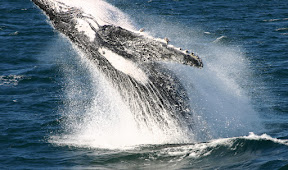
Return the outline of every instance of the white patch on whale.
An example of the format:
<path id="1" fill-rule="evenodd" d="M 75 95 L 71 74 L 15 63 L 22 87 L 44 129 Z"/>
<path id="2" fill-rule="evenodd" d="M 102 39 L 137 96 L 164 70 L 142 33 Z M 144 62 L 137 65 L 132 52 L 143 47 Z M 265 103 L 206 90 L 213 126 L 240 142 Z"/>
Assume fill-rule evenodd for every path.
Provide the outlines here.
<path id="1" fill-rule="evenodd" d="M 77 18 L 76 20 L 77 22 L 76 28 L 79 32 L 83 32 L 86 36 L 88 36 L 91 42 L 94 41 L 95 37 L 95 32 L 91 27 L 88 22 L 82 19 Z"/>
<path id="2" fill-rule="evenodd" d="M 149 83 L 148 82 L 148 78 L 144 71 L 139 68 L 134 62 L 128 60 L 117 54 L 106 48 L 100 48 L 99 47 L 98 52 L 102 55 L 110 62 L 113 67 L 122 72 L 132 77 L 137 81 L 143 84 Z"/>

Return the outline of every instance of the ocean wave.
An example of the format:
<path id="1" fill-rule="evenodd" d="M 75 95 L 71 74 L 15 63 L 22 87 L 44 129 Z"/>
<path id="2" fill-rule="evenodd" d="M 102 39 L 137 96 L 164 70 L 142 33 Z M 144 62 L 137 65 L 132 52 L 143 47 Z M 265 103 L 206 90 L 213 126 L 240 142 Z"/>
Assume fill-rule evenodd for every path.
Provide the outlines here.
<path id="1" fill-rule="evenodd" d="M 272 19 L 262 20 L 265 22 L 272 22 L 283 21 L 287 21 L 288 19 L 288 18 L 280 18 L 278 19 Z"/>
<path id="2" fill-rule="evenodd" d="M 159 157 L 163 157 L 170 156 L 174 157 L 176 156 L 183 159 L 187 157 L 196 159 L 205 157 L 213 155 L 221 155 L 226 156 L 240 154 L 249 151 L 266 150 L 264 149 L 274 148 L 280 145 L 288 146 L 288 139 L 280 139 L 274 138 L 266 134 L 261 135 L 257 135 L 251 132 L 248 136 L 235 137 L 231 138 L 224 138 L 212 140 L 208 142 L 191 144 L 180 145 L 171 147 L 168 145 L 166 148 L 160 149 L 157 155 Z"/>
<path id="3" fill-rule="evenodd" d="M 62 139 L 61 139 L 54 136 L 53 144 L 59 147 L 67 147 L 77 149 L 81 148 L 88 149 L 89 153 L 93 153 L 100 157 L 108 159 L 105 160 L 106 164 L 113 164 L 124 166 L 128 166 L 132 169 L 143 167 L 151 166 L 156 169 L 166 169 L 168 165 L 170 169 L 181 169 L 184 167 L 191 169 L 211 169 L 215 169 L 217 167 L 220 169 L 230 169 L 238 163 L 243 165 L 244 169 L 252 169 L 261 165 L 269 167 L 274 166 L 274 162 L 269 162 L 269 164 L 264 160 L 259 160 L 259 156 L 267 152 L 266 156 L 278 154 L 278 156 L 282 155 L 286 155 L 285 149 L 288 145 L 288 139 L 280 139 L 274 138 L 266 134 L 258 135 L 251 132 L 249 135 L 229 138 L 216 139 L 206 142 L 197 143 L 167 144 L 151 145 L 147 144 L 143 145 L 128 146 L 116 148 L 94 148 L 89 145 L 77 145 L 77 140 L 72 141 L 72 140 L 65 141 L 62 135 Z M 277 167 L 281 167 L 285 165 L 285 160 L 278 160 Z M 248 163 L 245 166 L 244 163 Z M 50 139 L 49 138 L 51 144 L 51 137 Z"/>
<path id="4" fill-rule="evenodd" d="M 288 29 L 288 28 L 279 28 L 275 29 L 275 31 L 287 31 Z"/>
<path id="5" fill-rule="evenodd" d="M 126 146 L 122 145 L 121 147 L 102 147 L 104 148 L 95 147 L 94 149 L 122 150 L 123 151 L 152 151 L 156 153 L 158 157 L 167 156 L 183 156 L 193 158 L 198 158 L 209 155 L 218 150 L 225 150 L 228 154 L 227 150 L 238 152 L 242 150 L 259 150 L 272 147 L 273 146 L 288 146 L 288 139 L 280 139 L 274 138 L 266 134 L 258 135 L 250 132 L 248 136 L 242 136 L 238 137 L 226 138 L 215 139 L 207 142 L 195 143 L 184 143 L 180 144 L 174 143 L 168 144 L 161 144 L 157 145 L 153 144 L 137 145 Z M 92 148 L 91 145 L 79 145 L 76 140 L 72 141 L 70 140 L 66 140 L 68 136 L 62 138 L 58 136 L 54 136 L 48 140 L 53 144 L 60 146 L 71 146 L 81 148 Z"/>
<path id="6" fill-rule="evenodd" d="M 20 81 L 24 79 L 26 77 L 22 75 L 13 75 L 3 76 L 4 75 L 0 76 L 0 86 L 17 86 L 19 82 Z"/>

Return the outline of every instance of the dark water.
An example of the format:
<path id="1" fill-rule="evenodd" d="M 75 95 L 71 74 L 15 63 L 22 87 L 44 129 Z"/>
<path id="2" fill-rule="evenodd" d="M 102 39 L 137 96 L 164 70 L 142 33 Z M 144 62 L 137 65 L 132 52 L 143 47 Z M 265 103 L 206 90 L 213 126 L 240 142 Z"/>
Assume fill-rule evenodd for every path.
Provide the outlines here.
<path id="1" fill-rule="evenodd" d="M 169 37 L 173 45 L 195 51 L 202 57 L 204 64 L 203 71 L 186 69 L 178 66 L 174 68 L 187 86 L 192 82 L 191 94 L 201 98 L 204 102 L 195 102 L 194 108 L 201 107 L 199 115 L 205 119 L 204 129 L 211 132 L 211 138 L 205 142 L 193 141 L 183 144 L 176 143 L 155 144 L 126 147 L 99 147 L 93 145 L 94 141 L 98 144 L 105 140 L 92 138 L 93 134 L 85 138 L 71 141 L 71 134 L 64 136 L 73 128 L 82 129 L 89 125 L 75 123 L 74 119 L 80 119 L 90 105 L 95 105 L 93 97 L 104 101 L 106 95 L 101 95 L 103 89 L 93 85 L 87 64 L 80 64 L 79 54 L 71 44 L 49 25 L 44 14 L 29 0 L 1 0 L 0 5 L 0 104 L 1 111 L 0 128 L 0 169 L 50 169 L 54 168 L 93 169 L 254 169 L 288 169 L 288 28 L 288 2 L 284 1 L 223 1 L 205 1 L 171 0 L 167 1 L 113 0 L 108 1 L 130 16 L 132 22 L 139 28 L 144 27 L 147 32 L 156 37 Z M 240 126 L 236 119 L 250 124 L 251 114 L 257 117 L 258 126 L 251 125 L 253 129 Z M 111 138 L 114 143 L 126 141 L 127 135 L 122 130 L 120 136 Z M 229 120 L 228 130 L 223 124 L 223 120 Z M 91 90 L 97 91 L 98 96 L 91 94 Z M 185 80 L 186 75 L 194 78 Z M 85 142 L 90 137 L 93 141 Z M 203 91 L 210 92 L 207 96 Z M 240 97 L 234 97 L 238 92 Z M 100 130 L 95 127 L 93 131 Z"/>

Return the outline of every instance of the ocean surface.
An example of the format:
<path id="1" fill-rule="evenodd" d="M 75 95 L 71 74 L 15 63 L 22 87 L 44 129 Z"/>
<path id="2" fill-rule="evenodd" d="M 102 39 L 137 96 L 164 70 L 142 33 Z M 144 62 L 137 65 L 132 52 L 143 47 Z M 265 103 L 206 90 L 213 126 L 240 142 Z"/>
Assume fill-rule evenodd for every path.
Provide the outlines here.
<path id="1" fill-rule="evenodd" d="M 202 58 L 204 65 L 203 70 L 171 63 L 165 65 L 178 76 L 189 94 L 191 108 L 195 113 L 196 125 L 198 132 L 195 139 L 187 142 L 163 139 L 154 135 L 139 134 L 137 130 L 131 129 L 130 124 L 136 123 L 132 119 L 128 119 L 129 108 L 125 107 L 119 96 L 106 80 L 71 42 L 52 27 L 44 13 L 29 0 L 0 0 L 0 169 L 262 169 L 288 169 L 288 1 L 272 0 L 231 1 L 217 0 L 192 1 L 184 0 L 106 0 L 127 16 L 130 23 L 137 29 L 144 28 L 146 33 L 157 38 L 168 37 L 173 45 L 196 53 Z M 107 11 L 99 10 L 99 14 Z M 95 0 L 95 6 L 100 1 Z M 205 133 L 205 138 L 200 135 Z"/>

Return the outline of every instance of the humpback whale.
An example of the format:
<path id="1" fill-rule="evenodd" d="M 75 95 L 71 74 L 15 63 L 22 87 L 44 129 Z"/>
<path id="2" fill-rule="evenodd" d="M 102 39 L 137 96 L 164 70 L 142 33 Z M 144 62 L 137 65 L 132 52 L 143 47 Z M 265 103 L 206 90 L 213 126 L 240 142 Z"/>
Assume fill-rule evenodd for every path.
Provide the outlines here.
<path id="1" fill-rule="evenodd" d="M 168 129 L 182 127 L 178 130 L 191 128 L 191 123 L 182 123 L 189 122 L 193 113 L 189 105 L 189 99 L 184 87 L 172 71 L 166 68 L 163 62 L 173 62 L 199 68 L 203 67 L 201 59 L 193 53 L 189 54 L 182 51 L 168 44 L 168 38 L 166 42 L 143 34 L 142 31 L 135 31 L 124 28 L 118 25 L 110 24 L 103 21 L 82 9 L 81 7 L 73 6 L 63 0 L 32 0 L 39 8 L 43 10 L 50 20 L 54 28 L 67 37 L 93 62 L 105 76 L 119 93 L 123 100 L 131 110 L 134 115 L 135 122 L 144 122 L 145 126 L 149 127 L 157 125 L 161 129 Z"/>

